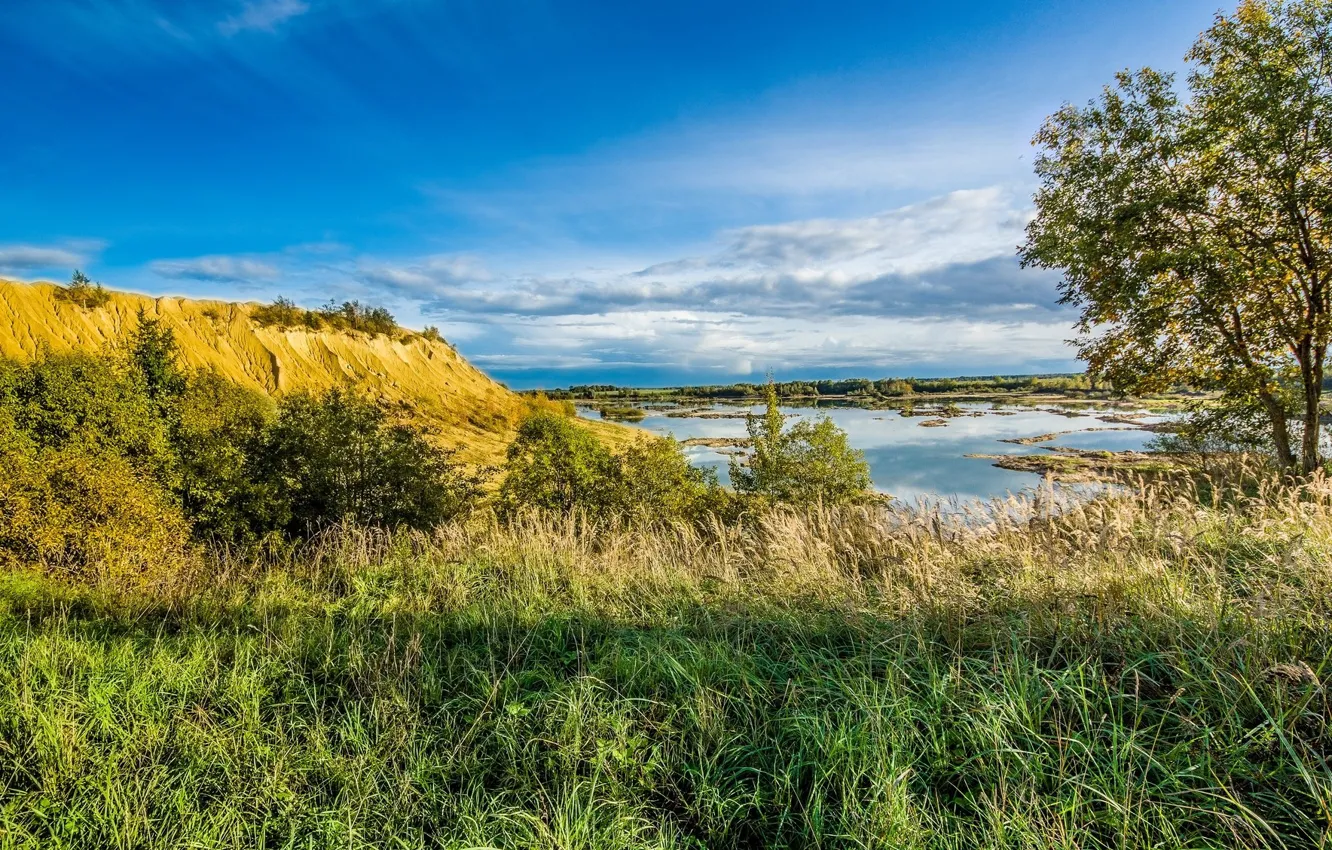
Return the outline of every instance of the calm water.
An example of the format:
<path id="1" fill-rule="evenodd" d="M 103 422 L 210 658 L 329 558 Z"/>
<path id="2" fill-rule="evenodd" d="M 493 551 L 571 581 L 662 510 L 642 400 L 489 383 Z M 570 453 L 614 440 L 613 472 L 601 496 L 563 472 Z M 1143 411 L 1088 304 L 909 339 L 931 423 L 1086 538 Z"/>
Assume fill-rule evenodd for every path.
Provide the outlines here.
<path id="1" fill-rule="evenodd" d="M 1131 410 L 1074 406 L 1056 408 L 1079 416 L 1067 416 L 1052 411 L 1057 405 L 1047 404 L 1044 409 L 1016 406 L 1001 409 L 1010 415 L 995 415 L 990 403 L 958 405 L 968 412 L 979 411 L 985 415 L 949 418 L 947 427 L 926 428 L 919 425 L 931 416 L 902 417 L 894 410 L 867 410 L 849 407 L 782 408 L 784 412 L 810 418 L 825 414 L 848 433 L 851 444 L 865 452 L 875 488 L 905 501 L 946 499 L 964 501 L 1000 497 L 1040 486 L 1039 475 L 996 469 L 990 460 L 965 457 L 969 454 L 1042 454 L 1041 444 L 1083 449 L 1140 450 L 1156 435 L 1144 430 L 1088 431 L 1093 428 L 1132 427 L 1098 420 L 1097 416 L 1135 412 Z M 744 419 L 672 418 L 653 411 L 638 427 L 681 440 L 698 437 L 746 437 Z M 691 447 L 684 449 L 696 465 L 716 468 L 723 482 L 727 480 L 728 456 L 709 447 Z M 1077 431 L 1034 446 L 1003 443 L 1001 439 L 1029 437 L 1062 431 Z M 747 407 L 717 406 L 707 409 L 742 414 Z M 597 412 L 580 408 L 580 414 L 589 418 L 601 418 Z M 1162 417 L 1147 417 L 1140 422 L 1159 422 Z"/>

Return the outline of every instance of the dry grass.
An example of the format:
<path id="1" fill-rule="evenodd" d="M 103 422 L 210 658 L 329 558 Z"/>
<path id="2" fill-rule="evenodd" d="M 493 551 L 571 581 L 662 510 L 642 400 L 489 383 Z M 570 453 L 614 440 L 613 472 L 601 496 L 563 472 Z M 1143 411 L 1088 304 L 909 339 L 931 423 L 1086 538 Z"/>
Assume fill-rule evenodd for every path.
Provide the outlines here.
<path id="1" fill-rule="evenodd" d="M 115 598 L 11 574 L 0 589 L 0 846 L 814 847 L 1327 847 L 1332 820 L 1331 717 L 1324 683 L 1332 673 L 1332 487 L 1322 478 L 1295 488 L 1248 477 L 1242 487 L 1210 481 L 1204 489 L 1160 484 L 1090 502 L 1017 498 L 963 515 L 866 507 L 773 512 L 732 527 L 590 525 L 580 518 L 527 517 L 508 527 L 485 517 L 424 536 L 343 531 L 261 559 L 221 557 L 186 596 Z"/>

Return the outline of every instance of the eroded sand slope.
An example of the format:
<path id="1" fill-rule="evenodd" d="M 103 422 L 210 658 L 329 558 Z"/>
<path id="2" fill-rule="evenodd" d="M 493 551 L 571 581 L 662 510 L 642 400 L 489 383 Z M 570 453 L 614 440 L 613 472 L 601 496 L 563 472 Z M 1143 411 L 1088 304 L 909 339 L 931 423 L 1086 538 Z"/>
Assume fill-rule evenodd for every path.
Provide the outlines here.
<path id="1" fill-rule="evenodd" d="M 255 304 L 192 300 L 176 297 L 154 297 L 112 291 L 105 307 L 87 309 L 57 297 L 59 286 L 0 280 L 0 356 L 28 359 L 40 351 L 96 350 L 117 344 L 134 325 L 138 311 L 166 322 L 174 331 L 187 365 L 211 368 L 233 380 L 272 395 L 351 384 L 394 404 L 405 415 L 427 422 L 442 443 L 458 448 L 463 459 L 479 463 L 496 463 L 527 407 L 524 400 L 463 359 L 449 344 L 406 334 L 399 338 L 326 330 L 316 331 L 259 326 L 249 318 Z M 626 429 L 595 428 L 613 443 L 624 440 Z"/>

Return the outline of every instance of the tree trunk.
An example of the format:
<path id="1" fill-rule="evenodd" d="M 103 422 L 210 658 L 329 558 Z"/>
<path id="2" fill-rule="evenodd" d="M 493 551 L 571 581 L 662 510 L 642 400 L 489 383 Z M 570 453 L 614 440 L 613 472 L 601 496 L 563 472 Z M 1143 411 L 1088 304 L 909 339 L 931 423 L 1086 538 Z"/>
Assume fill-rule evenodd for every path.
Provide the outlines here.
<path id="1" fill-rule="evenodd" d="M 1301 456 L 1303 471 L 1308 475 L 1321 467 L 1320 445 L 1321 429 L 1321 400 L 1323 377 L 1323 360 L 1325 352 L 1315 352 L 1310 351 L 1301 366 L 1304 395 L 1303 428 L 1301 451 Z"/>
<path id="2" fill-rule="evenodd" d="M 1263 392 L 1260 396 L 1272 426 L 1274 443 L 1278 462 L 1283 469 L 1293 469 L 1296 465 L 1296 460 L 1291 447 L 1286 412 L 1277 399 Z"/>

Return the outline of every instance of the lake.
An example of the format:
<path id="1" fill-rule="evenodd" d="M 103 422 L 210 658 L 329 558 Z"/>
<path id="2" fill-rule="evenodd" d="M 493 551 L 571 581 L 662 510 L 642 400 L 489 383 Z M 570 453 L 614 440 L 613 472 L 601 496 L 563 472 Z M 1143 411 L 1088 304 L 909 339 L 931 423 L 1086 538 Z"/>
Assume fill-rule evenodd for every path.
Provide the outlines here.
<path id="1" fill-rule="evenodd" d="M 868 410 L 849 406 L 781 407 L 785 414 L 802 417 L 828 416 L 848 434 L 851 445 L 865 452 L 875 489 L 905 501 L 986 500 L 1037 488 L 1042 480 L 1035 474 L 999 469 L 990 460 L 965 457 L 969 454 L 1019 454 L 1042 453 L 1041 445 L 1117 451 L 1143 449 L 1156 434 L 1127 425 L 1100 421 L 1100 416 L 1147 412 L 1119 406 L 1059 405 L 1056 401 L 1035 406 L 1013 404 L 1000 407 L 987 402 L 959 404 L 965 415 L 949 418 L 945 427 L 921 427 L 931 416 L 902 417 L 896 410 Z M 746 437 L 745 421 L 740 418 L 673 418 L 651 409 L 647 418 L 634 425 L 652 432 L 677 438 Z M 716 468 L 723 483 L 727 481 L 728 456 L 711 447 L 686 447 L 685 451 L 696 466 Z M 1034 446 L 1003 443 L 1003 439 L 1023 438 L 1064 431 L 1074 432 Z M 701 410 L 728 413 L 761 412 L 762 406 L 715 405 L 697 407 Z M 580 416 L 599 419 L 597 411 L 579 407 Z M 1163 421 L 1166 417 L 1148 415 L 1139 420 L 1143 424 Z M 937 406 L 935 402 L 917 401 L 918 409 Z M 1132 430 L 1088 430 L 1096 428 L 1127 428 Z"/>

